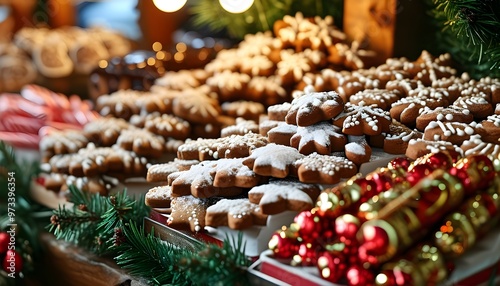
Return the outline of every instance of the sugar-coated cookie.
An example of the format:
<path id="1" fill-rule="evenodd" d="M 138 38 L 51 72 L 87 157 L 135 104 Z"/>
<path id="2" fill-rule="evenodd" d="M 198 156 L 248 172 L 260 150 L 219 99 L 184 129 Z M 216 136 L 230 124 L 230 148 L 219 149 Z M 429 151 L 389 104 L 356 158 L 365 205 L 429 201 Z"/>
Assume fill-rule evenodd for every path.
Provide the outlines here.
<path id="1" fill-rule="evenodd" d="M 335 151 L 342 151 L 347 141 L 345 135 L 340 132 L 340 128 L 327 121 L 323 121 L 314 125 L 305 127 L 298 127 L 296 133 L 291 137 L 290 142 L 291 146 L 298 149 L 300 153 L 307 155 L 316 152 L 320 154 L 327 155 Z"/>
<path id="2" fill-rule="evenodd" d="M 333 124 L 341 128 L 343 133 L 349 135 L 361 136 L 362 135 L 378 135 L 389 130 L 389 125 L 391 124 L 392 120 L 388 112 L 376 107 L 354 105 L 346 102 L 343 112 L 334 118 Z"/>
<path id="3" fill-rule="evenodd" d="M 193 232 L 198 232 L 203 230 L 206 224 L 205 221 L 205 217 L 207 208 L 214 203 L 214 199 L 202 199 L 190 196 L 183 196 L 181 197 L 176 197 L 172 198 L 171 205 L 171 213 L 167 221 L 168 226 L 176 229 L 185 230 L 189 230 Z"/>
<path id="4" fill-rule="evenodd" d="M 248 157 L 244 159 L 243 164 L 247 166 L 257 174 L 263 176 L 269 176 L 279 178 L 284 178 L 291 174 L 297 174 L 293 164 L 299 159 L 303 158 L 304 155 L 300 154 L 298 150 L 294 148 L 282 145 L 279 145 L 272 143 L 262 147 L 254 149 Z"/>
<path id="5" fill-rule="evenodd" d="M 298 212 L 311 209 L 314 205 L 315 202 L 321 191 L 317 185 L 303 183 L 296 180 L 272 180 L 269 183 L 253 187 L 248 193 L 249 201 L 252 203 L 259 204 L 261 212 L 268 215 L 274 215 L 289 210 Z"/>
<path id="6" fill-rule="evenodd" d="M 162 185 L 164 186 L 159 186 L 149 189 L 145 196 L 145 204 L 153 208 L 169 208 L 172 200 L 172 196 L 171 187 L 166 185 Z"/>
<path id="7" fill-rule="evenodd" d="M 371 147 L 368 144 L 365 139 L 361 139 L 361 140 L 352 141 L 345 145 L 345 155 L 347 159 L 348 159 L 358 166 L 362 165 L 364 163 L 369 162 L 371 157 L 372 151 Z"/>
<path id="8" fill-rule="evenodd" d="M 357 172 L 358 168 L 353 162 L 346 158 L 332 155 L 323 155 L 316 153 L 312 153 L 294 162 L 295 167 L 296 165 L 299 181 L 304 183 L 327 184 L 336 184 L 343 178 L 348 178 L 354 176 Z"/>
<path id="9" fill-rule="evenodd" d="M 319 122 L 332 119 L 343 111 L 344 107 L 344 102 L 336 92 L 332 91 L 328 92 L 317 92 L 307 93 L 295 99 L 291 102 L 291 106 L 285 118 L 285 119 L 288 124 L 292 124 L 300 126 L 310 126 Z"/>
<path id="10" fill-rule="evenodd" d="M 222 226 L 227 226 L 232 229 L 239 230 L 250 228 L 251 226 L 258 225 L 266 225 L 268 216 L 261 213 L 260 209 L 258 204 L 251 203 L 248 199 L 240 198 L 242 199 L 223 199 L 206 209 L 205 222 L 207 226 L 217 227 Z"/>
<path id="11" fill-rule="evenodd" d="M 446 141 L 432 141 L 421 139 L 412 139 L 409 143 L 405 155 L 411 159 L 415 160 L 416 159 L 430 153 L 436 153 L 442 151 L 448 151 L 454 154 L 458 154 L 462 155 L 463 153 L 459 146 L 458 146 Z"/>

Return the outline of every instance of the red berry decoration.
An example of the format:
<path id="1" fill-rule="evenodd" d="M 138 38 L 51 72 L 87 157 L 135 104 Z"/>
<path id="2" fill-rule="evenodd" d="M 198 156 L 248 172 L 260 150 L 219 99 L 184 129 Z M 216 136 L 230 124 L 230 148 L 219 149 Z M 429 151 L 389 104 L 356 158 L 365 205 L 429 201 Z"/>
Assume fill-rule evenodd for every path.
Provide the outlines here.
<path id="1" fill-rule="evenodd" d="M 352 265 L 347 271 L 346 275 L 347 281 L 349 286 L 370 286 L 375 284 L 374 274 L 370 271 L 358 265 Z"/>
<path id="2" fill-rule="evenodd" d="M 14 250 L 8 250 L 3 260 L 3 270 L 7 272 L 8 273 L 13 273 L 17 274 L 20 273 L 23 267 L 23 262 L 22 258 L 20 254 Z"/>
<path id="3" fill-rule="evenodd" d="M 0 255 L 2 255 L 7 252 L 8 248 L 9 241 L 10 237 L 8 233 L 6 232 L 0 232 Z"/>
<path id="4" fill-rule="evenodd" d="M 296 254 L 298 250 L 298 246 L 297 235 L 289 229 L 284 229 L 286 230 L 281 230 L 274 233 L 271 238 L 268 244 L 269 249 L 273 251 L 274 256 L 277 258 L 282 258 L 287 259 L 291 258 Z"/>
<path id="5" fill-rule="evenodd" d="M 345 275 L 347 267 L 346 259 L 341 253 L 335 252 L 325 252 L 321 255 L 320 255 L 317 261 L 317 266 L 321 277 L 326 280 L 335 283 L 339 281 Z"/>

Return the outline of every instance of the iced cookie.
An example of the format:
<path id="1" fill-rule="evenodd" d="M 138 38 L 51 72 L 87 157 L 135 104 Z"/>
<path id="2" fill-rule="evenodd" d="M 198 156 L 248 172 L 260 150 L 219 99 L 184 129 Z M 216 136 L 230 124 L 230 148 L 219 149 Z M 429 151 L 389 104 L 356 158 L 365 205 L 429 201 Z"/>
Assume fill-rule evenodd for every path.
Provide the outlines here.
<path id="1" fill-rule="evenodd" d="M 249 228 L 255 225 L 266 225 L 267 221 L 267 215 L 261 213 L 259 205 L 252 203 L 247 199 L 222 199 L 213 205 L 207 208 L 206 212 L 205 221 L 206 225 L 214 227 L 227 226 L 232 229 L 240 230 Z"/>
<path id="2" fill-rule="evenodd" d="M 329 92 L 314 92 L 305 94 L 295 99 L 291 102 L 291 106 L 285 118 L 286 123 L 301 126 L 309 126 L 322 121 L 329 120 L 340 114 L 344 108 L 344 102 L 336 92 L 331 91 Z"/>
<path id="3" fill-rule="evenodd" d="M 263 176 L 270 176 L 278 178 L 284 178 L 291 174 L 296 174 L 296 171 L 294 167 L 294 162 L 304 157 L 304 155 L 300 154 L 298 150 L 294 148 L 282 145 L 279 145 L 272 143 L 265 146 L 255 149 L 251 153 L 242 163 L 247 166 L 257 174 Z"/>
<path id="4" fill-rule="evenodd" d="M 304 183 L 327 184 L 336 184 L 343 178 L 348 178 L 354 176 L 357 172 L 358 168 L 354 163 L 346 158 L 332 155 L 321 155 L 317 153 L 312 153 L 303 158 L 298 160 L 294 163 L 297 169 L 299 181 Z"/>

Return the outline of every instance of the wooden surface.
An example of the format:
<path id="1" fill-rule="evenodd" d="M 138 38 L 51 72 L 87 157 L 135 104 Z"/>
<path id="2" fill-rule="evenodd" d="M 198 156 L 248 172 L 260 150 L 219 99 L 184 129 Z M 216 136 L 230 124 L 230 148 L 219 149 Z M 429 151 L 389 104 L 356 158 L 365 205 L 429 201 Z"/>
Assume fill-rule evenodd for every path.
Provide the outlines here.
<path id="1" fill-rule="evenodd" d="M 62 241 L 56 240 L 53 235 L 44 232 L 41 236 L 41 241 L 45 251 L 43 267 L 43 277 L 40 277 L 44 285 L 60 286 L 113 286 L 117 285 L 144 286 L 147 284 L 131 277 L 122 270 L 117 267 L 111 259 L 103 259 L 76 247 Z"/>

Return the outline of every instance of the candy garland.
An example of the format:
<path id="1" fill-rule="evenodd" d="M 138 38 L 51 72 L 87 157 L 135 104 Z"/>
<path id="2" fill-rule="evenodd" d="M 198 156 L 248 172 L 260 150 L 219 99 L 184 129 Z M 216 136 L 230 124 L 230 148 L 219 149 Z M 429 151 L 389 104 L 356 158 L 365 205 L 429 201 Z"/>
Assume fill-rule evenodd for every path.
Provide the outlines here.
<path id="1" fill-rule="evenodd" d="M 276 258 L 288 259 L 293 266 L 316 266 L 322 278 L 331 282 L 352 285 L 423 285 L 433 281 L 437 283 L 447 277 L 449 262 L 460 255 L 495 224 L 500 216 L 499 201 L 500 168 L 498 160 L 493 161 L 482 155 L 475 155 L 462 158 L 457 154 L 440 152 L 428 154 L 414 161 L 401 157 L 390 162 L 387 167 L 377 169 L 364 177 L 356 176 L 322 193 L 312 210 L 299 213 L 291 224 L 275 232 L 268 243 Z"/>

